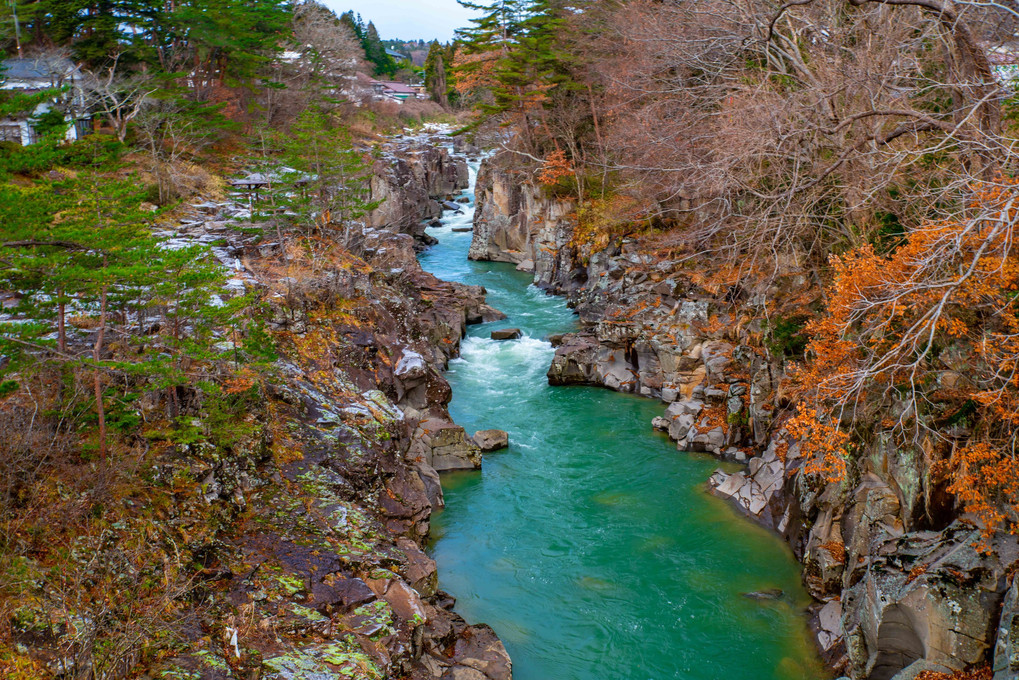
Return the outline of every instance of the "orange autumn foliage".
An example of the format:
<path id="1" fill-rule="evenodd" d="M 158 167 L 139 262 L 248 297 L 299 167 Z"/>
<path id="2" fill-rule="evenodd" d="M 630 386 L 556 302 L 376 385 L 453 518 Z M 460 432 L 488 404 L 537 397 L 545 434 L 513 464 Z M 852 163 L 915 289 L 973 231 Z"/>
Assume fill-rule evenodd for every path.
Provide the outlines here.
<path id="1" fill-rule="evenodd" d="M 557 184 L 560 180 L 573 174 L 573 167 L 563 151 L 557 148 L 548 155 L 545 160 L 543 165 L 538 174 L 538 179 L 543 185 L 550 186 Z"/>
<path id="2" fill-rule="evenodd" d="M 484 52 L 468 54 L 458 50 L 454 58 L 453 66 L 454 80 L 454 88 L 461 95 L 465 95 L 476 90 L 494 86 L 497 82 L 495 76 L 495 67 L 501 55 L 499 52 Z"/>
<path id="3" fill-rule="evenodd" d="M 849 435 L 832 425 L 819 415 L 816 409 L 806 409 L 793 418 L 786 424 L 786 428 L 793 437 L 800 439 L 803 443 L 803 450 L 807 455 L 805 470 L 808 474 L 818 475 L 830 482 L 836 482 L 846 477 L 847 469 L 847 459 L 850 453 Z"/>
<path id="4" fill-rule="evenodd" d="M 795 379 L 801 396 L 809 405 L 792 420 L 789 430 L 802 439 L 809 471 L 833 481 L 845 477 L 850 438 L 845 423 L 868 423 L 890 435 L 898 448 L 920 450 L 930 463 L 934 457 L 945 459 L 951 478 L 950 491 L 956 495 L 964 510 L 977 516 L 987 535 L 1004 526 L 1014 531 L 1019 517 L 1019 463 L 1015 455 L 1019 420 L 1019 260 L 1012 248 L 1019 214 L 1017 180 L 1001 179 L 973 187 L 972 198 L 955 219 L 946 219 L 912 229 L 894 252 L 880 255 L 870 244 L 830 260 L 834 272 L 826 314 L 807 327 L 811 335 L 807 364 L 796 368 Z"/>

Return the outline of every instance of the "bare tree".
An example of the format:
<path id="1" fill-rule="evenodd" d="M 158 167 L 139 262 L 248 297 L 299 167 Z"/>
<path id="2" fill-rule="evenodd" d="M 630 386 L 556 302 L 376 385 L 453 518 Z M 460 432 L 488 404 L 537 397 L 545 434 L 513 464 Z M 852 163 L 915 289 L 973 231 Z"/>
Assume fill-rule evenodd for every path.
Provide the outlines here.
<path id="1" fill-rule="evenodd" d="M 651 191 L 661 216 L 684 226 L 673 236 L 698 252 L 715 248 L 743 270 L 774 271 L 790 262 L 822 264 L 831 250 L 861 245 L 890 222 L 902 229 L 963 202 L 971 178 L 987 178 L 1011 162 L 1011 146 L 999 136 L 1001 89 L 994 80 L 986 54 L 988 37 L 968 26 L 968 7 L 931 0 L 810 0 L 779 5 L 706 0 L 689 3 L 632 2 L 615 12 L 604 39 L 609 57 L 596 66 L 607 93 L 603 118 L 615 155 L 606 162 L 639 192 Z"/>
<path id="2" fill-rule="evenodd" d="M 275 64 L 269 77 L 283 87 L 267 87 L 262 95 L 267 123 L 271 125 L 285 124 L 291 121 L 313 101 L 327 99 L 337 103 L 350 98 L 356 88 L 356 72 L 364 67 L 364 54 L 360 43 L 347 26 L 341 22 L 331 10 L 312 0 L 304 0 L 294 6 L 292 40 Z"/>
<path id="3" fill-rule="evenodd" d="M 114 129 L 119 140 L 123 142 L 126 137 L 129 125 L 142 111 L 151 102 L 150 98 L 158 89 L 149 75 L 143 71 L 125 75 L 118 53 L 108 67 L 92 71 L 83 69 L 83 86 L 86 102 L 90 109 L 101 114 Z"/>

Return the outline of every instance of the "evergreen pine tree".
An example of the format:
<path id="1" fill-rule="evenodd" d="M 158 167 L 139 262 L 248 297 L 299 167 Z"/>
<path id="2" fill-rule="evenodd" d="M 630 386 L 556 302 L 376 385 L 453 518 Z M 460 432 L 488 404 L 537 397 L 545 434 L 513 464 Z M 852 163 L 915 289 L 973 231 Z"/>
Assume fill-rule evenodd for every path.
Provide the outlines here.
<path id="1" fill-rule="evenodd" d="M 434 100 L 445 108 L 449 107 L 447 69 L 446 50 L 438 41 L 432 41 L 424 64 L 425 78 L 425 85 Z"/>

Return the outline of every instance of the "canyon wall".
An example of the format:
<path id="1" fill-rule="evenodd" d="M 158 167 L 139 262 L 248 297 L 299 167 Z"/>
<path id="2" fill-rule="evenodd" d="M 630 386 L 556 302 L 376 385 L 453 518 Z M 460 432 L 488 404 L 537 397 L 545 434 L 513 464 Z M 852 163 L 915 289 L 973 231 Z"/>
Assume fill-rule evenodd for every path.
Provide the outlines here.
<path id="1" fill-rule="evenodd" d="M 442 202 L 448 200 L 457 191 L 467 188 L 469 181 L 467 161 L 463 156 L 449 154 L 450 139 L 432 135 L 428 137 L 406 137 L 396 139 L 385 145 L 373 167 L 373 175 L 370 182 L 370 201 L 379 202 L 378 207 L 366 216 L 365 221 L 368 227 L 384 228 L 411 235 L 420 240 L 427 240 L 425 229 L 428 220 L 438 219 L 443 209 Z"/>
<path id="2" fill-rule="evenodd" d="M 625 237 L 599 249 L 576 238 L 572 202 L 546 198 L 541 188 L 522 181 L 507 162 L 487 162 L 479 175 L 472 258 L 515 263 L 534 274 L 535 284 L 567 298 L 582 320 L 582 331 L 561 337 L 547 378 L 554 385 L 595 385 L 660 399 L 668 405 L 664 415 L 648 425 L 666 432 L 680 450 L 701 451 L 746 465 L 739 473 L 715 472 L 709 483 L 713 492 L 730 500 L 749 517 L 785 536 L 804 565 L 804 583 L 817 602 L 812 608 L 812 623 L 823 658 L 835 669 L 856 680 L 906 680 L 925 670 L 951 672 L 979 663 L 991 663 L 997 680 L 1019 677 L 1019 665 L 1012 623 L 1018 610 L 1012 575 L 1019 551 L 1015 536 L 998 535 L 980 550 L 978 530 L 959 516 L 942 484 L 933 481 L 923 451 L 895 450 L 877 424 L 858 468 L 845 480 L 831 484 L 805 472 L 799 444 L 784 427 L 795 407 L 785 388 L 786 362 L 772 315 L 784 300 L 819 298 L 818 284 L 792 263 L 772 283 L 755 290 L 719 290 L 707 283 L 711 259 L 674 260 L 644 240 Z"/>
<path id="3" fill-rule="evenodd" d="M 55 575 L 26 548 L 17 562 L 24 595 L 7 610 L 19 648 L 50 677 L 133 677 L 143 667 L 146 677 L 211 680 L 242 677 L 275 680 L 396 677 L 417 680 L 510 680 L 513 671 L 505 648 L 488 625 L 469 625 L 454 610 L 454 599 L 439 589 L 435 562 L 423 552 L 433 510 L 443 505 L 439 471 L 480 467 L 482 450 L 445 410 L 452 394 L 441 370 L 457 352 L 467 324 L 498 318 L 481 288 L 440 281 L 423 271 L 416 260 L 417 224 L 436 213 L 431 200 L 467 185 L 466 164 L 445 151 L 446 137 L 395 140 L 383 154 L 385 170 L 372 184 L 389 198 L 367 226 L 350 228 L 344 248 L 323 238 L 301 246 L 314 256 L 302 258 L 257 234 L 244 196 L 222 201 L 204 200 L 161 225 L 168 249 L 206 243 L 232 278 L 216 298 L 219 305 L 244 292 L 262 301 L 265 315 L 254 334 L 232 336 L 235 358 L 239 341 L 264 361 L 256 370 L 241 365 L 222 398 L 243 402 L 242 417 L 223 415 L 198 387 L 169 390 L 147 385 L 131 412 L 150 429 L 175 418 L 185 435 L 157 435 L 158 447 L 138 436 L 136 449 L 118 458 L 118 465 L 137 467 L 137 487 L 123 490 L 128 521 L 105 522 L 102 506 L 94 513 L 95 536 L 75 536 L 71 563 L 82 570 Z M 85 587 L 74 578 L 96 579 L 99 563 L 119 589 L 141 591 L 126 620 L 100 602 L 81 603 Z M 104 657 L 74 651 L 102 632 Z M 101 611 L 106 618 L 82 616 L 82 611 Z M 216 427 L 216 439 L 195 435 Z M 194 359 L 189 369 L 199 376 L 202 364 Z M 165 593 L 154 608 L 152 592 Z"/>

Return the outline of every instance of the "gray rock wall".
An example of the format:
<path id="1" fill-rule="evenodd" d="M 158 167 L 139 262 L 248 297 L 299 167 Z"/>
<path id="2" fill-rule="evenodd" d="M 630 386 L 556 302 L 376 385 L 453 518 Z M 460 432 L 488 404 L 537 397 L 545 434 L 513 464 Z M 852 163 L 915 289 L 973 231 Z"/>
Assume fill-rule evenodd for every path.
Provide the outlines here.
<path id="1" fill-rule="evenodd" d="M 476 186 L 476 207 L 473 238 L 468 255 L 470 259 L 514 263 L 522 270 L 534 272 L 536 283 L 549 287 L 562 286 L 572 275 L 581 276 L 583 271 L 574 266 L 570 242 L 573 236 L 573 223 L 570 217 L 575 207 L 573 202 L 544 197 L 540 187 L 527 182 L 518 174 L 504 167 L 501 161 L 497 158 L 486 160 L 482 165 Z"/>
<path id="2" fill-rule="evenodd" d="M 376 161 L 370 185 L 370 201 L 381 201 L 379 207 L 366 216 L 367 227 L 384 228 L 421 238 L 424 234 L 425 220 L 440 217 L 442 210 L 440 201 L 469 185 L 468 167 L 465 158 L 451 155 L 444 145 L 449 142 L 446 138 L 411 137 L 399 139 L 387 145 L 381 157 Z"/>
<path id="3" fill-rule="evenodd" d="M 665 260 L 647 251 L 639 241 L 623 240 L 597 252 L 575 245 L 571 220 L 572 203 L 550 200 L 496 161 L 485 165 L 480 176 L 472 258 L 511 262 L 535 273 L 535 283 L 568 297 L 583 322 L 583 330 L 562 337 L 547 376 L 554 385 L 595 385 L 661 399 L 669 407 L 653 426 L 667 432 L 681 450 L 703 451 L 747 464 L 739 473 L 715 472 L 708 485 L 715 494 L 728 499 L 752 519 L 784 535 L 804 565 L 804 583 L 817 602 L 811 613 L 820 651 L 831 666 L 856 680 L 906 680 L 923 670 L 954 671 L 975 663 L 994 662 L 995 680 L 1019 677 L 1019 653 L 1013 626 L 1019 619 L 1015 587 L 1006 580 L 1017 557 L 1015 538 L 997 537 L 986 554 L 974 550 L 975 531 L 957 522 L 950 524 L 942 492 L 931 483 L 922 452 L 897 449 L 876 429 L 849 480 L 831 484 L 805 473 L 800 444 L 783 428 L 795 405 L 784 390 L 784 362 L 762 340 L 767 301 L 811 293 L 814 284 L 794 267 L 770 287 L 721 295 L 697 285 L 690 263 Z"/>

